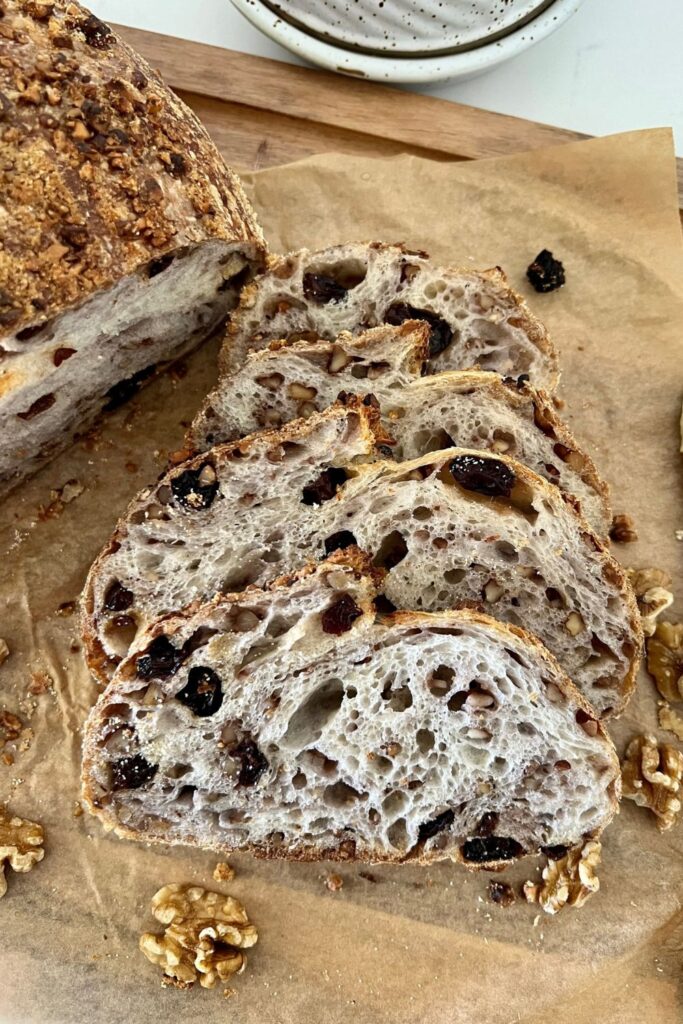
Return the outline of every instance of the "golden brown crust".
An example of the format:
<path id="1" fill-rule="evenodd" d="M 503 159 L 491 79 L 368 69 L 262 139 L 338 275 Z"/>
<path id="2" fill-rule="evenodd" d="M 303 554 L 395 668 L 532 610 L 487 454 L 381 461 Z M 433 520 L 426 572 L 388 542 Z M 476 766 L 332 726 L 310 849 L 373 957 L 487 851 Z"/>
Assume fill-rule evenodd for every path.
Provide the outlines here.
<path id="1" fill-rule="evenodd" d="M 419 846 L 404 857 L 357 851 L 353 842 L 348 837 L 341 839 L 337 847 L 321 850 L 313 846 L 302 846 L 293 849 L 271 845 L 230 846 L 219 843 L 202 843 L 195 837 L 173 840 L 152 830 L 141 834 L 120 824 L 107 806 L 102 806 L 94 794 L 91 783 L 95 746 L 85 742 L 82 773 L 82 797 L 91 813 L 100 819 L 105 828 L 114 831 L 119 837 L 146 842 L 196 846 L 227 855 L 236 852 L 247 852 L 260 859 L 311 862 L 326 860 L 337 862 L 376 863 L 417 863 L 425 865 L 445 859 L 438 849 L 426 852 Z M 411 628 L 425 626 L 447 628 L 469 623 L 481 624 L 498 634 L 503 642 L 510 638 L 520 639 L 531 647 L 552 673 L 553 684 L 579 709 L 585 712 L 610 757 L 614 774 L 614 784 L 610 793 L 612 816 L 616 812 L 621 794 L 619 759 L 605 727 L 595 717 L 595 711 L 583 695 L 579 692 L 553 656 L 536 637 L 519 627 L 501 622 L 483 613 L 468 608 L 438 613 L 400 611 L 386 617 L 388 621 Z M 161 633 L 171 636 L 186 623 L 188 616 L 196 614 L 203 618 L 217 607 L 244 599 L 244 594 L 219 596 L 207 603 L 196 602 L 181 613 L 159 621 L 146 633 L 149 640 Z M 327 562 L 347 566 L 357 575 L 363 575 L 372 560 L 356 547 L 335 553 Z M 464 860 L 458 849 L 446 857 L 472 870 L 501 870 L 512 861 L 498 861 L 479 864 Z M 301 570 L 282 577 L 269 585 L 267 591 L 286 588 L 297 580 L 314 572 L 320 566 L 310 565 Z M 134 657 L 129 657 L 119 670 L 120 678 L 135 677 Z M 117 685 L 113 682 L 97 704 L 106 706 L 107 694 Z M 602 833 L 602 829 L 591 831 L 589 838 L 596 838 Z M 253 593 L 264 593 L 253 587 Z"/>
<path id="2" fill-rule="evenodd" d="M 0 334 L 40 323 L 169 252 L 214 238 L 239 243 L 248 256 L 257 256 L 264 248 L 263 236 L 237 177 L 226 165 L 196 117 L 163 83 L 159 75 L 97 18 L 79 4 L 63 0 L 2 0 L 0 26 L 0 192 L 7 216 L 0 223 Z"/>

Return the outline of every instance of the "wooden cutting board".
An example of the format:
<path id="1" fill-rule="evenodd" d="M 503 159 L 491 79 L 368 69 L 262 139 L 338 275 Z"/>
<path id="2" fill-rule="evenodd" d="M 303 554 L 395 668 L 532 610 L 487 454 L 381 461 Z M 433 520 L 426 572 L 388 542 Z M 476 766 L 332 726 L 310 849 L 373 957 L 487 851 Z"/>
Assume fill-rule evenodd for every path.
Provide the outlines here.
<path id="1" fill-rule="evenodd" d="M 385 156 L 405 151 L 438 160 L 476 159 L 499 156 L 578 140 L 589 137 L 576 132 L 352 78 L 117 25 L 117 31 L 151 63 L 198 114 L 227 160 L 239 170 L 254 170 L 325 152 Z M 683 208 L 683 160 L 678 160 L 679 200 Z"/>

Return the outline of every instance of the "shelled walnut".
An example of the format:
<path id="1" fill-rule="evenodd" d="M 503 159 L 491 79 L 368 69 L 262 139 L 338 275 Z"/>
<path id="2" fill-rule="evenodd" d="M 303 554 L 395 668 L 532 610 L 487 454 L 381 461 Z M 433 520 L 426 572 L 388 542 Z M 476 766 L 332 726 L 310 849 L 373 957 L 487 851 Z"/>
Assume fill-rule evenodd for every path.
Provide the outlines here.
<path id="1" fill-rule="evenodd" d="M 11 815 L 8 809 L 0 805 L 0 898 L 5 895 L 7 888 L 7 881 L 5 877 L 5 868 L 7 864 L 16 872 L 22 873 L 30 871 L 36 863 L 43 859 L 44 851 L 42 844 L 44 840 L 43 829 L 39 824 Z"/>
<path id="2" fill-rule="evenodd" d="M 655 736 L 645 735 L 634 738 L 627 747 L 625 759 L 622 765 L 622 796 L 633 800 L 640 806 L 647 807 L 655 814 L 659 831 L 669 830 L 677 820 L 681 809 L 679 792 L 683 775 L 683 754 L 670 744 L 658 744 Z"/>
<path id="3" fill-rule="evenodd" d="M 654 634 L 647 642 L 647 668 L 655 680 L 657 688 L 662 696 L 669 701 L 683 701 L 683 623 L 675 624 L 665 621 L 657 624 Z"/>
<path id="4" fill-rule="evenodd" d="M 523 889 L 527 901 L 538 903 L 546 913 L 555 914 L 566 905 L 581 908 L 592 894 L 599 890 L 600 884 L 596 871 L 601 859 L 601 843 L 592 839 L 581 846 L 568 850 L 565 856 L 558 859 L 549 859 L 543 870 L 541 883 L 525 882 Z"/>
<path id="5" fill-rule="evenodd" d="M 672 582 L 671 577 L 664 571 L 656 568 L 638 569 L 628 568 L 626 572 L 635 594 L 640 612 L 644 635 L 649 638 L 655 633 L 657 617 L 673 603 L 674 596 L 669 588 Z"/>
<path id="6" fill-rule="evenodd" d="M 257 929 L 250 922 L 243 906 L 235 899 L 197 886 L 170 884 L 161 888 L 152 899 L 152 911 L 157 920 L 166 926 L 163 934 L 146 933 L 141 936 L 139 946 L 147 959 L 163 968 L 164 975 L 183 987 L 189 987 L 199 979 L 201 987 L 210 988 L 245 969 L 246 959 L 243 949 L 253 946 L 258 938 Z"/>

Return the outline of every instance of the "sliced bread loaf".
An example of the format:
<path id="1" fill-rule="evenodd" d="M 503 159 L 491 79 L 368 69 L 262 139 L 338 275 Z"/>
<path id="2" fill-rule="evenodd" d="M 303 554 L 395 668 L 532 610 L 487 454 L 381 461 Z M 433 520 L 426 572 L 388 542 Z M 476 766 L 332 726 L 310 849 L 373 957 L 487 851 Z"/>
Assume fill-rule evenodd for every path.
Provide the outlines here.
<path id="1" fill-rule="evenodd" d="M 482 448 L 512 456 L 564 491 L 578 498 L 588 523 L 603 537 L 612 525 L 607 486 L 599 476 L 591 459 L 585 454 L 555 412 L 548 398 L 522 379 L 501 379 L 497 373 L 482 371 L 453 371 L 422 377 L 428 325 L 408 321 L 401 326 L 375 328 L 354 337 L 347 333 L 332 341 L 273 342 L 265 349 L 249 353 L 241 368 L 223 376 L 206 401 L 187 437 L 187 453 L 203 451 L 215 444 L 232 441 L 268 426 L 277 426 L 331 405 L 343 389 L 358 394 L 374 393 L 380 404 L 384 425 L 395 440 L 394 459 L 405 460 L 454 445 L 474 449 Z"/>
<path id="2" fill-rule="evenodd" d="M 220 327 L 237 301 L 242 284 L 263 264 L 265 242 L 237 176 L 227 167 L 199 121 L 150 67 L 101 21 L 72 0 L 33 3 L 3 0 L 0 16 L 0 123 L 2 130 L 0 249 L 0 493 L 7 490 L 81 435 L 99 415 L 120 405 L 159 369 L 183 355 Z"/>
<path id="3" fill-rule="evenodd" d="M 269 587 L 217 599 L 157 623 L 122 666 L 92 712 L 85 729 L 83 779 L 85 800 L 104 824 L 124 836 L 145 841 L 193 844 L 223 852 L 246 850 L 265 857 L 426 862 L 449 858 L 476 867 L 494 867 L 545 848 L 567 848 L 596 837 L 613 816 L 619 793 L 619 764 L 613 747 L 591 709 L 545 649 L 525 632 L 469 610 L 432 614 L 405 612 L 379 618 L 372 609 L 374 587 L 358 552 L 347 559 L 337 558 Z"/>
<path id="4" fill-rule="evenodd" d="M 532 384 L 553 391 L 558 379 L 557 357 L 546 330 L 510 286 L 499 267 L 482 272 L 434 266 L 426 253 L 409 251 L 402 244 L 369 243 L 346 243 L 316 252 L 304 250 L 271 259 L 268 271 L 247 290 L 231 323 L 220 361 L 225 372 L 242 365 L 249 350 L 263 348 L 272 340 L 308 337 L 334 339 L 343 330 L 354 332 L 383 323 L 398 324 L 410 319 L 424 319 L 430 324 L 430 372 L 476 367 L 509 375 L 529 374 Z"/>
<path id="5" fill-rule="evenodd" d="M 105 680 L 137 635 L 163 613 L 175 611 L 195 600 L 265 582 L 314 558 L 355 543 L 372 554 L 376 564 L 388 569 L 384 595 L 397 608 L 435 611 L 464 604 L 489 608 L 497 617 L 524 627 L 538 635 L 602 715 L 621 709 L 633 686 L 641 644 L 640 620 L 631 590 L 620 567 L 575 508 L 577 503 L 512 458 L 454 448 L 400 464 L 383 461 L 361 466 L 357 460 L 374 454 L 377 409 L 355 398 L 347 411 L 339 405 L 283 428 L 214 449 L 170 471 L 133 501 L 110 541 L 91 569 L 84 594 L 84 634 L 90 665 Z"/>

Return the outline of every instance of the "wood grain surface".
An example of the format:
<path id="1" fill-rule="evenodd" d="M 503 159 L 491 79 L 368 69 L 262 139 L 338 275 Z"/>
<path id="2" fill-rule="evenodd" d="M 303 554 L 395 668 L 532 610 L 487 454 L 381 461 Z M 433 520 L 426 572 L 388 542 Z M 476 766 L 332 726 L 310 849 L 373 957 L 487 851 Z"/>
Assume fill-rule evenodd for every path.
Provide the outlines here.
<path id="1" fill-rule="evenodd" d="M 439 160 L 476 159 L 504 155 L 589 138 L 580 133 L 365 81 L 118 25 L 116 30 L 162 73 L 167 82 L 191 105 L 206 125 L 223 153 L 237 169 L 253 170 L 324 152 L 386 156 L 399 152 L 411 152 Z M 679 201 L 683 208 L 683 160 L 678 160 Z"/>

